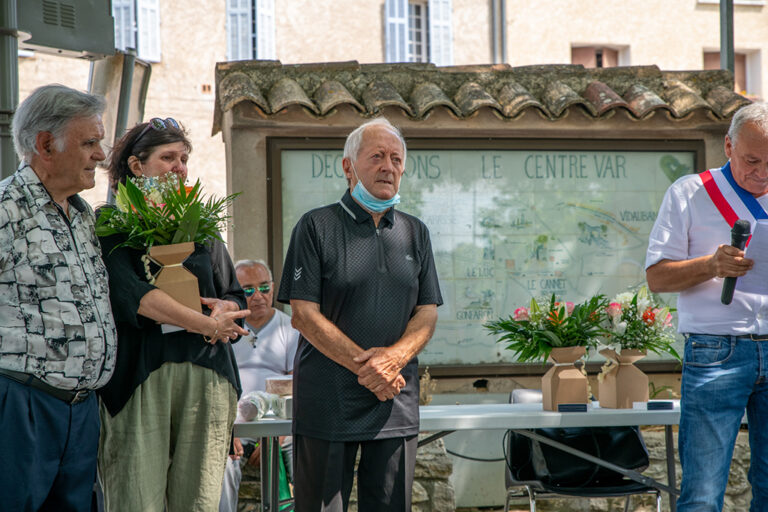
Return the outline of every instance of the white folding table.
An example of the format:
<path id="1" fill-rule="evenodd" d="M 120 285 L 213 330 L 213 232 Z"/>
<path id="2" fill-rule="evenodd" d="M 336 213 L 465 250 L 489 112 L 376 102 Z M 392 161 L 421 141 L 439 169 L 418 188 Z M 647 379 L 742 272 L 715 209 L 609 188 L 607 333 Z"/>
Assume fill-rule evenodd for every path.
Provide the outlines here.
<path id="1" fill-rule="evenodd" d="M 420 441 L 419 446 L 459 430 L 516 430 L 522 434 L 561 449 L 562 445 L 551 440 L 537 436 L 527 429 L 548 428 L 658 425 L 665 427 L 665 435 L 668 483 L 664 485 L 643 476 L 644 483 L 655 486 L 669 492 L 671 509 L 675 512 L 676 484 L 672 425 L 678 424 L 680 419 L 679 401 L 673 401 L 673 410 L 609 409 L 592 407 L 586 412 L 572 412 L 564 413 L 543 411 L 541 404 L 484 404 L 462 405 L 433 405 L 420 407 L 420 431 L 433 433 Z M 262 511 L 276 512 L 280 509 L 277 502 L 278 490 L 278 479 L 269 477 L 278 474 L 278 436 L 291 435 L 291 420 L 267 417 L 255 422 L 235 423 L 234 433 L 236 437 L 260 438 L 261 447 L 269 447 L 269 456 L 261 458 L 262 497 Z M 569 453 L 591 460 L 589 455 L 568 448 Z"/>

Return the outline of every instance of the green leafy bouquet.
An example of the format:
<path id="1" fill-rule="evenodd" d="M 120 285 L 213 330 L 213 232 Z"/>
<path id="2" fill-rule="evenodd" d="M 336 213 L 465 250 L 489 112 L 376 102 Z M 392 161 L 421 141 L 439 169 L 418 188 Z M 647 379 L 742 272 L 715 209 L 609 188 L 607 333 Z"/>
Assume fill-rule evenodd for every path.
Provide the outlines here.
<path id="1" fill-rule="evenodd" d="M 498 341 L 508 343 L 506 348 L 515 352 L 520 362 L 539 360 L 546 360 L 552 348 L 578 346 L 593 347 L 597 345 L 599 338 L 605 331 L 604 325 L 606 312 L 607 300 L 601 295 L 594 296 L 585 302 L 577 304 L 558 301 L 553 293 L 548 302 L 539 303 L 534 297 L 528 308 L 523 307 L 516 309 L 513 315 L 508 318 L 486 323 L 484 327 L 493 334 L 502 336 Z"/>
<path id="2" fill-rule="evenodd" d="M 192 187 L 187 187 L 179 181 L 177 174 L 171 172 L 159 177 L 134 177 L 127 179 L 125 184 L 119 183 L 114 207 L 103 208 L 100 212 L 96 227 L 96 234 L 103 237 L 123 233 L 127 239 L 115 247 L 126 246 L 142 250 L 146 250 L 153 246 L 190 242 L 202 243 L 215 239 L 222 240 L 219 232 L 228 218 L 227 208 L 238 194 L 233 194 L 220 199 L 206 198 L 201 194 L 201 186 L 198 179 Z"/>
<path id="3" fill-rule="evenodd" d="M 651 351 L 657 354 L 668 353 L 679 359 L 681 358 L 671 344 L 675 342 L 673 320 L 670 308 L 663 305 L 657 297 L 650 293 L 646 286 L 642 286 L 634 293 L 626 292 L 616 295 L 606 308 L 606 332 L 603 338 L 606 344 L 621 349 L 634 349 Z"/>

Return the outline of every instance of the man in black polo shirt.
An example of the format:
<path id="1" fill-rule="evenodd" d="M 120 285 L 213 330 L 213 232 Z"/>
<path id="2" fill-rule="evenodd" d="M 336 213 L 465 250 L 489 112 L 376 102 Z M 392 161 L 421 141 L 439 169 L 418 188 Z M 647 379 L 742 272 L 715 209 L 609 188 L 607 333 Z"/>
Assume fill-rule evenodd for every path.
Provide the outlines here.
<path id="1" fill-rule="evenodd" d="M 277 300 L 292 305 L 294 325 L 301 333 L 294 369 L 294 436 L 295 506 L 297 511 L 346 511 L 350 497 L 357 450 L 362 448 L 358 472 L 358 508 L 362 511 L 410 511 L 419 422 L 418 407 L 419 392 L 416 356 L 432 336 L 437 318 L 437 306 L 442 304 L 428 230 L 420 220 L 392 208 L 399 202 L 398 187 L 405 168 L 406 145 L 398 130 L 383 118 L 361 125 L 348 136 L 344 150 L 343 166 L 350 188 L 338 203 L 307 212 L 293 229 Z"/>

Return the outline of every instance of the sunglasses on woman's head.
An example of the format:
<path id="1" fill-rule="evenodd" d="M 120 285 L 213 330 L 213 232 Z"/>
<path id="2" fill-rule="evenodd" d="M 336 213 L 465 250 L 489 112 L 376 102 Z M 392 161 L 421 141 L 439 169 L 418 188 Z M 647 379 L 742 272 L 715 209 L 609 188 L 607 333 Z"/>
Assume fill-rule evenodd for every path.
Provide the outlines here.
<path id="1" fill-rule="evenodd" d="M 151 129 L 158 131 L 163 131 L 168 129 L 172 129 L 181 130 L 180 126 L 176 120 L 172 118 L 163 119 L 155 117 L 151 119 L 140 133 L 138 137 L 134 141 L 134 145 Z"/>
<path id="2" fill-rule="evenodd" d="M 256 287 L 249 287 L 243 288 L 244 293 L 246 297 L 251 297 L 258 290 L 260 293 L 265 294 L 269 293 L 271 289 L 271 284 L 263 284 Z"/>

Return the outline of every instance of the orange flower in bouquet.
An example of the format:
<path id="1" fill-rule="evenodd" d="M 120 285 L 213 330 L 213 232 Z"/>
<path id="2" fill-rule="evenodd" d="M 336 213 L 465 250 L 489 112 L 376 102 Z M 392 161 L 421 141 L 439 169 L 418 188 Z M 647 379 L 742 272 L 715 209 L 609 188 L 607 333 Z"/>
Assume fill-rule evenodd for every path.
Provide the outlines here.
<path id="1" fill-rule="evenodd" d="M 507 343 L 507 349 L 512 350 L 516 353 L 520 362 L 547 359 L 552 348 L 578 346 L 591 347 L 596 346 L 599 338 L 604 332 L 603 324 L 607 302 L 602 295 L 597 295 L 582 303 L 577 304 L 557 300 L 553 294 L 549 300 L 539 301 L 532 299 L 529 307 L 517 308 L 509 318 L 486 323 L 485 327 L 493 334 L 502 335 L 498 341 Z"/>
<path id="2" fill-rule="evenodd" d="M 215 239 L 221 240 L 220 231 L 228 218 L 227 209 L 237 194 L 233 194 L 220 199 L 203 197 L 199 180 L 192 186 L 185 186 L 174 173 L 169 173 L 157 178 L 141 176 L 127 179 L 125 184 L 119 184 L 114 207 L 101 210 L 97 223 L 96 232 L 98 236 L 108 236 L 119 233 L 126 234 L 126 240 L 117 247 L 124 246 L 145 250 L 157 245 L 167 245 L 186 242 L 205 242 Z"/>

